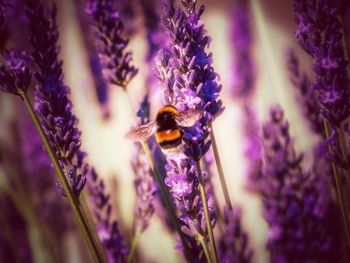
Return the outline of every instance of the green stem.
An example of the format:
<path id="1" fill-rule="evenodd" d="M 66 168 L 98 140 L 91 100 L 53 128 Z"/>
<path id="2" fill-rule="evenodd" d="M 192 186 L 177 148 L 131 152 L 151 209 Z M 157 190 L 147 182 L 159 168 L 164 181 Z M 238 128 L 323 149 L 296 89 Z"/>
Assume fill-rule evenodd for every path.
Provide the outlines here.
<path id="1" fill-rule="evenodd" d="M 61 184 L 66 195 L 70 205 L 73 211 L 74 216 L 82 232 L 94 262 L 104 262 L 102 257 L 98 254 L 98 250 L 94 242 L 93 243 L 93 238 L 90 232 L 81 210 L 80 211 L 79 203 L 72 191 L 68 182 L 57 159 L 48 139 L 33 108 L 33 107 L 26 93 L 20 90 L 19 91 L 20 95 L 23 100 L 25 105 L 36 128 L 38 132 L 46 150 L 52 162 Z"/>
<path id="2" fill-rule="evenodd" d="M 186 239 L 181 229 L 176 213 L 176 211 L 171 201 L 169 193 L 163 180 L 156 166 L 148 144 L 147 142 L 140 142 L 144 152 L 146 155 L 149 164 L 152 171 L 161 193 L 162 198 L 170 217 L 179 236 L 182 242 L 184 247 L 184 251 L 187 258 L 192 259 L 193 257 L 190 249 L 186 241 Z M 129 93 L 124 88 L 129 103 L 129 107 L 133 117 L 136 122 L 136 118 L 134 114 L 134 111 Z"/>
<path id="3" fill-rule="evenodd" d="M 200 243 L 201 244 L 207 260 L 209 262 L 207 263 L 212 263 L 212 258 L 211 258 L 207 244 L 205 240 L 202 236 L 198 237 L 197 239 Z"/>
<path id="4" fill-rule="evenodd" d="M 210 218 L 209 211 L 206 194 L 205 190 L 205 186 L 203 178 L 199 160 L 197 160 L 196 163 L 197 170 L 198 174 L 199 184 L 199 188 L 203 205 L 204 212 L 208 231 L 209 239 L 210 243 L 211 251 L 214 255 L 214 262 L 216 263 L 218 262 L 218 258 L 216 248 L 214 236 Z"/>
<path id="5" fill-rule="evenodd" d="M 82 212 L 85 217 L 86 220 L 89 228 L 89 230 L 97 247 L 99 255 L 103 260 L 103 262 L 108 262 L 108 261 L 104 248 L 96 231 L 96 226 L 94 222 L 92 214 L 87 201 L 88 196 L 86 190 L 84 189 L 81 193 L 79 198 L 79 202 L 81 205 Z"/>
<path id="6" fill-rule="evenodd" d="M 127 261 L 129 263 L 133 262 L 133 259 L 136 251 L 137 245 L 141 236 L 142 232 L 139 230 L 137 230 L 133 238 L 130 250 Z"/>
<path id="7" fill-rule="evenodd" d="M 350 235 L 349 230 L 348 219 L 346 215 L 346 207 L 343 198 L 342 188 L 341 188 L 339 175 L 338 170 L 336 166 L 332 160 L 331 164 L 334 178 L 335 179 L 336 187 L 337 198 L 339 203 L 342 216 L 343 222 L 345 229 L 348 246 L 350 245 Z M 326 121 L 324 121 L 324 126 L 326 138 L 329 138 L 330 134 L 328 125 Z M 332 151 L 330 146 L 328 146 L 328 148 L 330 152 Z"/>
<path id="8" fill-rule="evenodd" d="M 225 199 L 226 205 L 231 211 L 232 209 L 232 204 L 229 196 L 229 192 L 228 189 L 223 170 L 220 157 L 219 154 L 215 136 L 213 127 L 211 121 L 209 124 L 211 130 L 210 135 L 215 161 L 217 168 L 221 186 L 223 193 Z"/>

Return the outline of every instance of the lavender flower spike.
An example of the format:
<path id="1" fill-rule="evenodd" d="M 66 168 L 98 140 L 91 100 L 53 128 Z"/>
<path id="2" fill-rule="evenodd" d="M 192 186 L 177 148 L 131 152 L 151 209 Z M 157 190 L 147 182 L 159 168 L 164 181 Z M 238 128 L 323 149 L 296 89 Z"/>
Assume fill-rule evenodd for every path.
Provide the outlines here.
<path id="1" fill-rule="evenodd" d="M 232 94 L 237 97 L 248 98 L 251 96 L 254 91 L 255 81 L 255 72 L 252 53 L 253 53 L 253 38 L 250 14 L 250 0 L 238 0 L 234 2 L 234 8 L 232 14 L 232 24 L 231 35 L 232 43 L 235 54 L 235 58 L 233 68 L 233 78 L 234 76 Z"/>
<path id="2" fill-rule="evenodd" d="M 76 127 L 77 119 L 72 113 L 72 102 L 68 99 L 69 92 L 69 88 L 63 83 L 62 62 L 58 59 L 59 47 L 57 43 L 58 39 L 58 32 L 56 22 L 56 10 L 55 6 L 48 10 L 36 0 L 27 0 L 27 15 L 29 22 L 30 33 L 29 41 L 33 49 L 32 58 L 37 70 L 35 74 L 37 82 L 35 96 L 36 101 L 35 107 L 41 121 L 41 123 L 55 153 L 75 195 L 78 196 L 85 184 L 86 180 L 87 166 L 84 162 L 85 153 L 80 150 L 80 139 L 81 133 Z"/>
<path id="3" fill-rule="evenodd" d="M 154 201 L 156 190 L 157 192 L 157 187 L 156 183 L 153 178 L 152 172 L 148 163 L 147 158 L 142 149 L 141 145 L 138 142 L 135 146 L 135 152 L 134 157 L 132 160 L 132 166 L 135 176 L 134 183 L 137 196 L 136 209 L 135 207 L 136 228 L 136 232 L 138 231 L 142 232 L 146 229 L 153 214 L 155 210 L 153 201 Z M 145 124 L 149 122 L 149 105 L 148 96 L 145 96 L 137 115 L 141 118 L 141 125 Z"/>
<path id="4" fill-rule="evenodd" d="M 271 253 L 271 262 L 323 262 L 338 261 L 333 256 L 341 253 L 334 253 L 337 247 L 334 237 L 336 232 L 337 224 L 331 221 L 338 217 L 330 213 L 333 205 L 329 188 L 327 165 L 321 169 L 313 169 L 305 172 L 302 167 L 303 155 L 296 155 L 293 145 L 293 141 L 290 137 L 288 129 L 288 123 L 284 120 L 282 108 L 276 107 L 271 110 L 270 121 L 263 125 L 263 148 L 264 166 L 261 171 L 262 177 L 260 189 L 263 196 L 264 216 L 269 225 L 268 236 L 268 248 Z M 316 166 L 324 164 L 324 162 L 317 160 Z"/>
<path id="5" fill-rule="evenodd" d="M 30 61 L 30 57 L 24 52 L 14 51 L 16 50 L 9 50 L 4 55 L 4 61 L 5 65 L 0 64 L 0 91 L 14 94 L 20 96 L 20 92 L 26 92 L 30 85 L 32 78 L 32 74 L 27 65 L 28 61 Z"/>
<path id="6" fill-rule="evenodd" d="M 299 61 L 296 55 L 291 48 L 287 53 L 287 64 L 289 72 L 291 82 L 298 91 L 297 99 L 301 106 L 304 112 L 304 114 L 314 132 L 322 136 L 324 128 L 322 120 L 319 115 L 320 111 L 320 104 L 313 88 L 309 79 L 305 73 L 300 72 Z"/>
<path id="7" fill-rule="evenodd" d="M 220 244 L 220 250 L 221 254 L 220 258 L 221 262 L 227 263 L 234 262 L 244 263 L 248 263 L 252 261 L 252 256 L 253 252 L 251 250 L 248 246 L 248 238 L 247 234 L 243 230 L 241 224 L 241 212 L 239 207 L 234 207 L 232 210 L 225 208 L 224 212 L 225 226 L 225 233 L 222 238 Z"/>
<path id="8" fill-rule="evenodd" d="M 180 153 L 179 155 L 167 158 L 168 163 L 165 168 L 167 172 L 167 176 L 165 179 L 165 183 L 169 188 L 176 206 L 180 214 L 179 217 L 182 231 L 188 238 L 189 245 L 191 246 L 192 255 L 198 258 L 198 262 L 202 262 L 205 258 L 197 242 L 204 239 L 205 243 L 206 242 L 208 234 L 202 201 L 201 200 L 199 190 L 199 183 L 195 161 Z M 212 196 L 208 196 L 208 203 L 211 221 L 211 225 L 215 226 L 215 215 Z"/>
<path id="9" fill-rule="evenodd" d="M 128 44 L 128 40 L 125 40 L 122 36 L 124 28 L 120 15 L 115 6 L 115 1 L 111 0 L 88 0 L 87 7 L 87 13 L 92 17 L 94 24 L 94 31 L 97 39 L 96 46 L 100 56 L 101 63 L 104 68 L 104 74 L 109 82 L 125 89 L 134 76 L 137 74 L 138 70 L 131 64 L 132 58 L 132 53 L 125 50 Z"/>
<path id="10" fill-rule="evenodd" d="M 109 200 L 110 196 L 105 193 L 105 188 L 104 181 L 100 178 L 98 176 L 94 169 L 89 170 L 88 183 L 87 185 L 89 190 L 93 213 L 94 215 L 97 232 L 102 243 L 105 249 L 109 262 L 116 262 L 114 263 L 126 262 L 126 258 L 128 253 L 128 249 L 124 243 L 124 237 L 120 234 L 117 220 L 112 220 L 112 207 Z"/>
<path id="11" fill-rule="evenodd" d="M 350 115 L 350 92 L 349 85 L 350 81 L 347 72 L 347 61 L 345 60 L 344 47 L 342 41 L 342 26 L 339 17 L 337 16 L 338 8 L 336 1 L 328 0 L 294 0 L 295 19 L 298 26 L 296 33 L 296 37 L 299 43 L 302 47 L 314 60 L 313 69 L 317 78 L 312 87 L 318 91 L 318 99 L 321 105 L 320 110 L 321 115 L 333 125 L 337 126 Z"/>

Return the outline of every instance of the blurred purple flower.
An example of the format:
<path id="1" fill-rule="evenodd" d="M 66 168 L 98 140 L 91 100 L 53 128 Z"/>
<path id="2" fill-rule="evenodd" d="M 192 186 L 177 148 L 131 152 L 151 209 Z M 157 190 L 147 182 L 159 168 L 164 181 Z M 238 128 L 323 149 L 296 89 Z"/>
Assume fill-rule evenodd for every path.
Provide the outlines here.
<path id="1" fill-rule="evenodd" d="M 337 126 L 350 115 L 350 97 L 349 78 L 347 74 L 347 62 L 345 58 L 344 49 L 342 41 L 342 25 L 338 16 L 338 2 L 330 0 L 294 0 L 294 6 L 295 18 L 298 28 L 295 35 L 300 45 L 313 59 L 313 70 L 315 73 L 315 81 L 312 85 L 313 89 L 317 90 L 321 116 L 328 120 L 331 124 Z"/>
<path id="2" fill-rule="evenodd" d="M 29 40 L 33 50 L 31 55 L 37 71 L 35 75 L 37 82 L 35 96 L 36 101 L 35 106 L 42 124 L 45 132 L 49 139 L 62 168 L 65 172 L 66 176 L 75 195 L 78 196 L 85 184 L 86 180 L 85 175 L 87 171 L 87 166 L 84 162 L 85 153 L 80 150 L 80 139 L 81 133 L 76 127 L 78 121 L 72 112 L 72 103 L 68 97 L 69 93 L 69 88 L 63 82 L 62 61 L 58 59 L 59 47 L 57 43 L 59 37 L 56 22 L 56 6 L 48 9 L 35 0 L 27 0 L 27 15 L 29 22 L 30 33 Z"/>
<path id="3" fill-rule="evenodd" d="M 8 50 L 10 51 L 5 52 L 3 56 L 5 61 L 6 65 L 0 64 L 0 91 L 14 94 L 20 96 L 20 92 L 27 92 L 28 89 L 31 83 L 32 77 L 32 73 L 27 66 L 27 64 L 30 60 L 30 57 L 23 51 Z"/>
<path id="4" fill-rule="evenodd" d="M 234 8 L 232 14 L 232 26 L 231 33 L 232 45 L 234 50 L 235 56 L 233 68 L 233 88 L 232 92 L 235 97 L 248 97 L 254 92 L 255 80 L 255 69 L 253 61 L 253 38 L 251 30 L 251 25 L 250 0 L 238 0 L 234 2 Z"/>
<path id="5" fill-rule="evenodd" d="M 248 237 L 242 228 L 241 223 L 241 212 L 239 207 L 235 207 L 231 210 L 225 208 L 224 212 L 225 232 L 222 237 L 220 241 L 220 262 L 227 263 L 233 262 L 246 263 L 252 262 L 252 252 L 248 245 Z"/>
<path id="6" fill-rule="evenodd" d="M 134 76 L 137 74 L 138 70 L 131 64 L 132 60 L 132 53 L 125 50 L 128 44 L 128 40 L 125 40 L 122 35 L 124 30 L 124 26 L 121 20 L 120 14 L 117 10 L 114 1 L 110 0 L 89 0 L 87 3 L 87 13 L 92 17 L 94 30 L 96 38 L 96 46 L 99 53 L 101 63 L 104 68 L 103 70 L 106 77 L 109 82 L 125 89 Z"/>
<path id="7" fill-rule="evenodd" d="M 6 16 L 5 11 L 6 7 L 8 7 L 8 2 L 5 0 L 0 0 L 0 28 L 1 28 L 5 20 L 5 14 Z"/>
<path id="8" fill-rule="evenodd" d="M 329 172 L 327 164 L 322 166 L 323 162 L 315 161 L 315 166 L 309 171 L 304 171 L 302 167 L 303 155 L 296 155 L 293 145 L 293 141 L 290 137 L 288 129 L 288 123 L 284 120 L 282 108 L 276 107 L 271 109 L 270 120 L 263 127 L 263 148 L 264 166 L 261 172 L 264 180 L 261 180 L 260 190 L 263 196 L 264 216 L 269 225 L 268 236 L 268 248 L 271 253 L 271 262 L 328 262 L 334 259 L 336 246 L 333 237 L 339 234 L 337 224 L 331 221 L 338 217 L 332 214 L 332 203 L 328 180 Z"/>
<path id="9" fill-rule="evenodd" d="M 253 41 L 252 26 L 250 4 L 250 0 L 239 0 L 234 2 L 232 14 L 231 33 L 231 39 L 234 53 L 233 72 L 233 86 L 232 93 L 235 99 L 239 99 L 242 104 L 242 108 L 243 112 L 242 117 L 243 118 L 242 122 L 245 145 L 244 143 L 243 153 L 248 163 L 246 172 L 248 189 L 255 190 L 258 185 L 259 176 L 259 172 L 261 164 L 261 152 L 258 117 L 254 107 L 254 100 L 256 73 L 253 58 Z"/>
<path id="10" fill-rule="evenodd" d="M 260 171 L 262 163 L 261 158 L 261 144 L 259 131 L 260 129 L 260 124 L 258 121 L 256 112 L 254 112 L 253 108 L 248 102 L 243 105 L 243 134 L 245 135 L 243 153 L 248 163 L 246 174 L 247 178 L 247 188 L 250 190 L 258 190 L 259 185 L 259 181 L 261 177 Z"/>
<path id="11" fill-rule="evenodd" d="M 128 253 L 128 249 L 124 243 L 124 239 L 119 230 L 118 222 L 112 219 L 112 207 L 110 203 L 110 197 L 105 191 L 105 186 L 104 181 L 100 178 L 98 176 L 94 169 L 91 169 L 88 176 L 88 183 L 89 195 L 91 202 L 92 209 L 95 220 L 96 229 L 102 244 L 104 246 L 107 257 L 109 262 L 126 262 L 126 258 Z"/>
<path id="12" fill-rule="evenodd" d="M 147 30 L 148 49 L 146 61 L 151 62 L 154 58 L 160 48 L 164 46 L 164 41 L 166 38 L 163 32 L 160 31 L 161 25 L 161 21 L 158 13 L 160 6 L 156 0 L 140 0 L 144 18 L 144 23 Z"/>
<path id="13" fill-rule="evenodd" d="M 164 33 L 164 29 L 162 25 L 161 20 L 158 13 L 160 13 L 161 5 L 159 1 L 153 0 L 140 0 L 141 6 L 143 13 L 143 17 L 146 30 L 147 37 L 148 49 L 145 60 L 149 64 L 146 82 L 146 90 L 157 92 L 158 92 L 158 80 L 154 74 L 153 69 L 155 66 L 155 62 L 154 60 L 157 54 L 160 49 L 165 47 L 167 43 L 167 37 Z"/>
<path id="14" fill-rule="evenodd" d="M 349 160 L 350 155 L 342 150 L 343 145 L 342 140 L 343 129 L 342 125 L 348 123 L 347 119 L 350 114 L 350 82 L 347 70 L 348 61 L 345 57 L 345 50 L 343 44 L 343 27 L 340 20 L 339 13 L 341 9 L 340 3 L 329 0 L 309 0 L 307 1 L 295 0 L 294 5 L 295 19 L 298 26 L 296 37 L 299 43 L 302 47 L 313 59 L 313 70 L 315 74 L 315 82 L 311 85 L 318 97 L 319 105 L 319 114 L 325 122 L 329 134 L 323 133 L 326 139 L 324 143 L 328 150 L 327 154 L 330 159 L 341 168 L 350 169 L 350 164 Z M 339 169 L 340 176 L 345 170 Z"/>
<path id="15" fill-rule="evenodd" d="M 136 191 L 137 198 L 135 212 L 136 223 L 136 227 L 142 232 L 147 228 L 150 220 L 153 215 L 155 210 L 154 203 L 155 196 L 157 189 L 157 185 L 153 178 L 152 172 L 148 163 L 147 157 L 144 153 L 140 144 L 136 142 L 135 147 L 134 156 L 131 163 L 135 175 L 134 184 Z M 141 120 L 141 125 L 148 123 L 150 121 L 149 114 L 149 105 L 148 96 L 146 96 L 142 102 L 139 110 L 137 114 Z"/>
<path id="16" fill-rule="evenodd" d="M 300 104 L 302 110 L 306 119 L 314 132 L 322 136 L 323 136 L 324 129 L 322 120 L 319 115 L 320 113 L 320 104 L 316 93 L 311 84 L 311 82 L 306 74 L 301 72 L 299 66 L 299 61 L 296 55 L 292 49 L 289 49 L 287 53 L 287 65 L 289 72 L 291 82 L 298 91 L 297 100 Z"/>

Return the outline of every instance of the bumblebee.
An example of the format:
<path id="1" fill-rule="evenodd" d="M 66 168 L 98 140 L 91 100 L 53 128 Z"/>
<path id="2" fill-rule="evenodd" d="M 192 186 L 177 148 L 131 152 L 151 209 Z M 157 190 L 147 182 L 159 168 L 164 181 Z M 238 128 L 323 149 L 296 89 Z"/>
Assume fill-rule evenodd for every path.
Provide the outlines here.
<path id="1" fill-rule="evenodd" d="M 128 139 L 141 141 L 146 140 L 154 133 L 157 142 L 162 150 L 165 154 L 177 152 L 181 151 L 182 145 L 182 141 L 183 133 L 181 127 L 190 127 L 194 125 L 201 117 L 201 112 L 197 110 L 188 110 L 183 112 L 179 112 L 174 106 L 170 105 L 164 105 L 158 112 L 155 120 L 151 122 L 133 129 L 128 132 L 125 137 Z"/>

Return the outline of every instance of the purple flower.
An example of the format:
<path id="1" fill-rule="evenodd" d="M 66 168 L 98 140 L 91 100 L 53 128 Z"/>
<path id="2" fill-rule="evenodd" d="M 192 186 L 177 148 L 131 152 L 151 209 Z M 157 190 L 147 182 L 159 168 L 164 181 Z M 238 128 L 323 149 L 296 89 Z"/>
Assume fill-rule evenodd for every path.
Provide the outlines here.
<path id="1" fill-rule="evenodd" d="M 315 163 L 311 170 L 305 171 L 302 166 L 303 156 L 295 153 L 293 142 L 289 135 L 288 124 L 283 117 L 283 111 L 278 107 L 271 109 L 270 120 L 263 127 L 263 149 L 264 165 L 261 171 L 262 177 L 260 189 L 263 196 L 264 216 L 269 225 L 267 246 L 271 254 L 271 262 L 328 262 L 339 253 L 334 253 L 337 247 L 334 236 L 339 234 L 336 230 L 338 226 L 331 221 L 338 216 L 332 214 L 333 201 L 330 192 L 328 179 L 329 175 L 328 165 L 316 158 Z"/>
<path id="2" fill-rule="evenodd" d="M 212 64 L 212 54 L 206 52 L 210 42 L 210 38 L 206 34 L 203 21 L 199 19 L 204 11 L 204 5 L 196 10 L 196 1 L 181 1 L 183 8 L 174 8 L 171 4 L 165 5 L 164 24 L 169 31 L 170 37 L 169 50 L 163 52 L 158 59 L 158 65 L 162 67 L 159 69 L 158 76 L 166 88 L 164 94 L 165 100 L 168 104 L 172 104 L 182 110 L 186 110 L 189 104 L 194 108 L 203 110 L 205 116 L 203 119 L 207 122 L 211 121 L 223 111 L 222 102 L 219 97 L 222 86 L 218 84 L 218 76 L 214 71 Z"/>
<path id="3" fill-rule="evenodd" d="M 234 83 L 233 84 L 233 95 L 237 97 L 248 97 L 254 92 L 255 80 L 255 70 L 253 62 L 253 58 L 252 54 L 253 50 L 253 38 L 251 30 L 250 11 L 250 0 L 239 0 L 235 2 L 234 7 L 232 15 L 232 24 L 231 35 L 232 43 L 235 54 L 235 58 L 233 68 Z"/>
<path id="4" fill-rule="evenodd" d="M 311 82 L 305 73 L 301 73 L 299 67 L 299 61 L 292 49 L 287 51 L 287 65 L 289 72 L 291 82 L 298 91 L 297 99 L 300 104 L 305 116 L 309 123 L 313 131 L 318 134 L 323 136 L 324 129 L 323 126 L 323 122 L 319 115 L 320 113 L 320 104 L 318 100 L 317 95 L 311 84 Z"/>
<path id="5" fill-rule="evenodd" d="M 187 235 L 193 255 L 198 257 L 201 250 L 196 241 L 200 238 L 207 238 L 207 230 L 202 201 L 201 200 L 198 186 L 199 184 L 197 170 L 195 162 L 191 159 L 182 154 L 178 154 L 178 155 L 167 158 L 168 164 L 166 164 L 165 168 L 167 172 L 167 177 L 165 178 L 165 182 L 172 196 L 176 207 L 179 212 L 179 217 L 182 231 Z M 214 201 L 211 195 L 208 195 L 208 204 L 212 227 L 215 225 Z M 204 254 L 199 259 L 204 261 Z M 202 174 L 206 179 L 206 173 Z"/>
<path id="6" fill-rule="evenodd" d="M 17 51 L 13 50 L 9 50 L 4 54 L 4 58 L 6 65 L 0 65 L 0 91 L 14 94 L 20 96 L 21 91 L 22 92 L 26 93 L 31 83 L 32 78 L 32 74 L 28 67 L 27 68 L 27 64 L 30 60 L 30 57 L 24 52 Z"/>
<path id="7" fill-rule="evenodd" d="M 210 39 L 206 34 L 203 22 L 200 18 L 204 10 L 204 5 L 196 10 L 196 1 L 181 1 L 182 8 L 174 8 L 172 4 L 164 4 L 163 22 L 169 33 L 169 48 L 160 51 L 156 59 L 157 67 L 157 76 L 161 81 L 164 88 L 164 104 L 172 104 L 180 111 L 195 109 L 202 111 L 203 116 L 193 127 L 183 128 L 185 146 L 184 153 L 169 155 L 167 159 L 165 183 L 168 187 L 178 211 L 182 230 L 187 236 L 192 249 L 192 254 L 198 257 L 201 255 L 200 261 L 205 259 L 197 240 L 202 239 L 207 240 L 208 236 L 202 201 L 199 192 L 199 183 L 196 164 L 209 150 L 211 143 L 208 137 L 210 131 L 209 122 L 213 121 L 223 110 L 222 103 L 218 96 L 222 87 L 218 83 L 218 76 L 212 68 L 212 54 L 206 52 Z M 215 225 L 214 203 L 212 195 L 208 195 L 208 202 L 211 224 Z M 207 177 L 206 173 L 202 173 L 205 179 Z"/>
<path id="8" fill-rule="evenodd" d="M 29 40 L 32 47 L 32 59 L 36 67 L 35 77 L 37 81 L 35 96 L 36 101 L 35 107 L 45 132 L 49 139 L 58 159 L 75 195 L 78 196 L 85 184 L 85 175 L 87 171 L 87 166 L 84 162 L 85 153 L 80 150 L 80 139 L 81 133 L 76 127 L 77 119 L 72 112 L 72 103 L 68 97 L 69 93 L 69 88 L 63 83 L 62 61 L 58 59 L 59 47 L 57 43 L 59 37 L 55 18 L 56 16 L 56 9 L 54 5 L 51 9 L 47 9 L 37 1 L 28 1 L 27 6 L 27 15 L 29 22 L 30 33 Z"/>
<path id="9" fill-rule="evenodd" d="M 181 1 L 183 9 L 179 8 L 174 8 L 171 4 L 165 5 L 164 24 L 168 30 L 170 35 L 169 49 L 163 51 L 157 59 L 158 68 L 158 76 L 165 86 L 164 97 L 166 104 L 171 104 L 181 111 L 189 109 L 196 109 L 203 112 L 203 116 L 199 122 L 194 126 L 185 130 L 184 139 L 186 146 L 185 154 L 196 160 L 200 159 L 210 148 L 210 143 L 207 139 L 210 131 L 208 124 L 212 121 L 223 111 L 222 102 L 219 97 L 222 86 L 218 84 L 218 76 L 214 71 L 212 64 L 212 54 L 207 52 L 210 40 L 205 31 L 203 21 L 199 19 L 204 11 L 204 5 L 196 10 L 196 1 Z"/>
<path id="10" fill-rule="evenodd" d="M 122 35 L 124 30 L 124 26 L 121 20 L 120 13 L 117 11 L 113 0 L 89 0 L 87 4 L 87 13 L 92 17 L 95 35 L 96 37 L 96 46 L 100 56 L 101 63 L 104 68 L 104 73 L 109 82 L 125 89 L 128 84 L 137 73 L 138 70 L 131 64 L 132 60 L 132 53 L 124 51 L 128 44 L 128 40 L 125 40 Z"/>
<path id="11" fill-rule="evenodd" d="M 243 153 L 248 163 L 246 174 L 247 178 L 247 187 L 252 190 L 256 188 L 258 184 L 261 161 L 261 150 L 259 134 L 258 120 L 256 112 L 255 112 L 253 99 L 254 99 L 256 75 L 253 58 L 253 39 L 251 19 L 250 2 L 249 0 L 237 0 L 233 6 L 231 32 L 231 40 L 234 53 L 235 53 L 233 65 L 233 85 L 232 93 L 235 98 L 241 100 L 243 113 L 242 118 L 243 131 L 245 138 L 244 143 Z"/>
<path id="12" fill-rule="evenodd" d="M 229 263 L 231 262 L 248 263 L 252 261 L 252 252 L 248 245 L 248 237 L 242 228 L 241 223 L 241 212 L 239 207 L 236 207 L 231 210 L 225 208 L 224 212 L 225 232 L 222 237 L 220 241 L 220 262 Z"/>
<path id="13" fill-rule="evenodd" d="M 337 126 L 350 115 L 350 99 L 349 78 L 347 74 L 347 62 L 344 55 L 344 49 L 342 41 L 342 25 L 338 16 L 338 5 L 335 1 L 329 0 L 294 0 L 295 19 L 298 26 L 296 33 L 296 38 L 301 46 L 313 59 L 313 70 L 315 74 L 315 81 L 312 86 L 314 90 L 317 90 L 321 116 L 326 119 L 333 125 Z"/>
<path id="14" fill-rule="evenodd" d="M 147 38 L 148 49 L 145 60 L 149 64 L 147 77 L 146 82 L 146 89 L 151 91 L 158 92 L 158 80 L 154 74 L 153 69 L 155 66 L 155 62 L 154 60 L 157 54 L 160 49 L 165 47 L 168 41 L 167 37 L 164 33 L 164 29 L 162 26 L 161 20 L 158 13 L 160 10 L 160 3 L 155 0 L 140 0 L 141 6 L 143 13 L 144 22 L 147 34 L 146 36 Z"/>
<path id="15" fill-rule="evenodd" d="M 119 232 L 118 222 L 112 219 L 112 207 L 109 200 L 110 196 L 105 193 L 105 188 L 104 181 L 100 178 L 98 176 L 94 169 L 91 169 L 89 173 L 88 180 L 88 186 L 92 208 L 93 213 L 95 220 L 96 229 L 100 239 L 105 249 L 109 262 L 126 262 L 126 258 L 128 253 L 128 249 L 125 244 L 123 236 Z"/>

